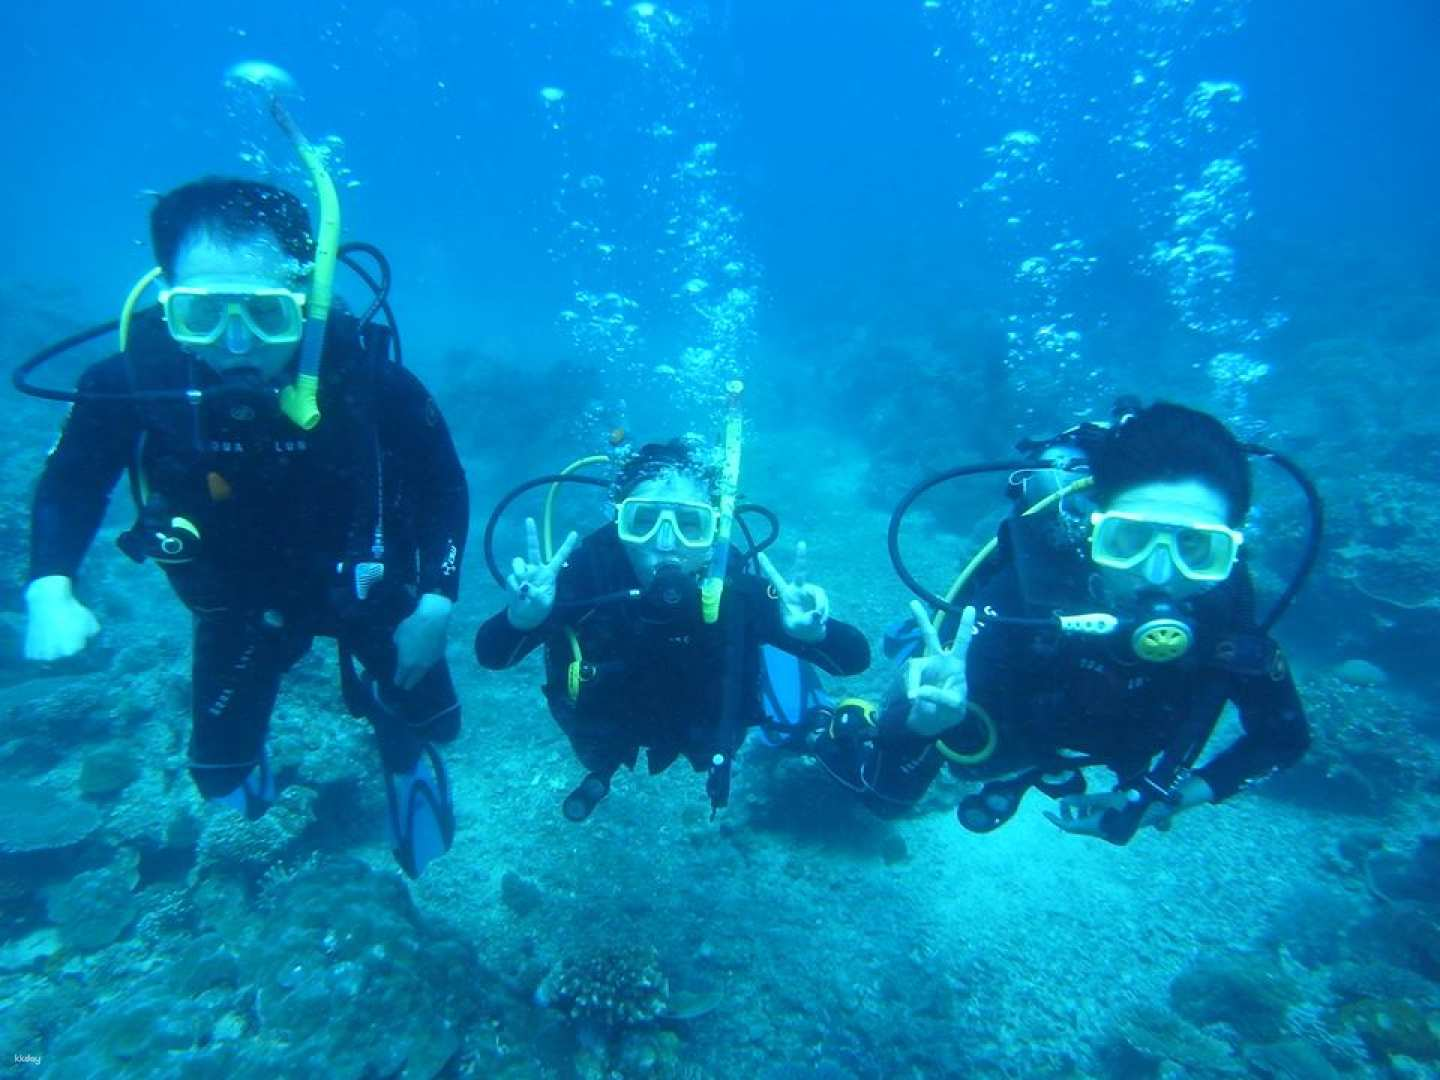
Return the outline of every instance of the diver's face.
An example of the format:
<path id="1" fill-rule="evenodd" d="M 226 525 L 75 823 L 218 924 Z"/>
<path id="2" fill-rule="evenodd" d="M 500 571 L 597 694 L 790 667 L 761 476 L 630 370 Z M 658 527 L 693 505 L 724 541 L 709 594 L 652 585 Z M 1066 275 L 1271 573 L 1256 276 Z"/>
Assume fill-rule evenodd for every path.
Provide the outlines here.
<path id="1" fill-rule="evenodd" d="M 641 586 L 648 587 L 662 566 L 672 566 L 687 574 L 697 575 L 708 564 L 711 553 L 709 548 L 691 548 L 680 543 L 669 521 L 662 521 L 656 533 L 644 542 L 623 542 L 622 546 Z M 671 471 L 639 484 L 627 494 L 627 498 L 664 502 L 710 504 L 711 498 L 704 485 L 695 478 L 683 473 Z"/>
<path id="2" fill-rule="evenodd" d="M 185 237 L 176 256 L 172 288 L 204 288 L 222 292 L 242 293 L 258 289 L 292 289 L 303 279 L 302 266 L 284 252 L 268 232 L 242 238 L 221 237 L 207 230 L 198 230 Z M 270 343 L 261 340 L 237 313 L 227 316 L 224 329 L 217 340 L 208 344 L 182 343 L 182 347 L 218 373 L 254 372 L 268 381 L 280 376 L 297 352 L 298 342 Z"/>
<path id="3" fill-rule="evenodd" d="M 1228 500 L 1214 487 L 1199 481 L 1141 484 L 1120 492 L 1105 509 L 1139 515 L 1150 520 L 1178 525 L 1224 525 L 1229 515 Z M 1133 600 L 1141 591 L 1160 592 L 1171 600 L 1182 600 L 1212 589 L 1219 582 L 1191 580 L 1178 571 L 1168 547 L 1158 545 L 1144 561 L 1128 569 L 1097 566 L 1107 596 L 1111 602 L 1122 603 Z"/>

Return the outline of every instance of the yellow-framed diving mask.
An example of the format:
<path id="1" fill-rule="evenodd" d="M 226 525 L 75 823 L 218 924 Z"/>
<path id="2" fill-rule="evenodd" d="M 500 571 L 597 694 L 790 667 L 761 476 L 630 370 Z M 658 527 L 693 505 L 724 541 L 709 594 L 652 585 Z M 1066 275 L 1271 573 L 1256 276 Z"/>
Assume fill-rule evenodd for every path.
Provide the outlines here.
<path id="1" fill-rule="evenodd" d="M 158 296 L 171 338 L 183 344 L 212 345 L 225 334 L 231 319 L 236 317 L 261 342 L 268 345 L 292 344 L 300 341 L 304 327 L 306 294 L 283 288 L 231 286 L 181 286 L 162 290 Z"/>
<path id="2" fill-rule="evenodd" d="M 617 504 L 617 529 L 619 537 L 623 542 L 634 544 L 647 543 L 659 533 L 664 525 L 668 524 L 677 543 L 691 549 L 709 548 L 714 542 L 717 530 L 718 514 L 716 508 L 706 503 L 682 501 L 627 498 Z"/>
<path id="3" fill-rule="evenodd" d="M 1221 523 L 1169 520 L 1118 510 L 1091 513 L 1090 549 L 1092 561 L 1099 566 L 1119 570 L 1130 570 L 1144 563 L 1158 548 L 1165 548 L 1177 572 L 1191 581 L 1219 582 L 1229 577 L 1244 539 L 1241 532 Z"/>

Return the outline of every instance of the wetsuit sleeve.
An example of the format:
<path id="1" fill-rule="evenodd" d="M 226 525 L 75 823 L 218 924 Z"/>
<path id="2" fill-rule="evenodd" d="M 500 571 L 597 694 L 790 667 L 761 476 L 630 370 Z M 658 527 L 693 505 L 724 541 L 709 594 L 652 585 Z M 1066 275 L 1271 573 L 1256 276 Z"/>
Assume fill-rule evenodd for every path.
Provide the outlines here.
<path id="1" fill-rule="evenodd" d="M 478 664 L 490 670 L 500 670 L 514 666 L 542 644 L 554 630 L 554 614 L 538 627 L 529 631 L 518 630 L 510 624 L 506 609 L 502 609 L 479 627 L 475 640 L 475 651 Z"/>
<path id="2" fill-rule="evenodd" d="M 1310 745 L 1310 730 L 1291 674 L 1283 656 L 1277 647 L 1269 671 L 1236 676 L 1230 696 L 1239 710 L 1243 735 L 1196 772 L 1213 789 L 1215 802 L 1223 801 L 1251 782 L 1298 762 Z"/>
<path id="3" fill-rule="evenodd" d="M 475 648 L 477 661 L 482 667 L 492 670 L 501 670 L 515 665 L 541 645 L 561 632 L 562 623 L 557 606 L 540 626 L 528 631 L 517 630 L 509 621 L 506 608 L 502 609 L 481 625 L 476 635 Z M 593 582 L 598 568 L 604 561 L 591 542 L 593 538 L 588 538 L 586 542 L 573 552 L 560 572 L 556 582 L 557 604 L 567 604 L 567 619 L 583 618 L 587 609 L 576 610 L 573 600 L 585 594 L 586 583 Z"/>
<path id="4" fill-rule="evenodd" d="M 104 518 L 111 491 L 130 460 L 139 426 L 133 407 L 125 401 L 81 400 L 73 405 L 60 436 L 47 459 L 36 490 L 32 514 L 29 580 L 54 575 L 75 578 L 78 569 Z M 83 393 L 124 393 L 126 385 L 120 356 L 93 365 L 81 376 L 78 389 Z"/>
<path id="5" fill-rule="evenodd" d="M 854 626 L 836 619 L 829 620 L 825 637 L 817 643 L 804 643 L 790 636 L 785 629 L 779 603 L 758 579 L 746 579 L 748 602 L 754 606 L 756 632 L 760 641 L 780 649 L 833 675 L 856 675 L 866 670 L 870 663 L 870 647 L 865 635 Z"/>
<path id="6" fill-rule="evenodd" d="M 446 424 L 433 398 L 415 376 L 403 368 L 395 368 L 387 382 L 386 400 L 381 403 L 382 417 L 388 418 L 389 446 L 404 472 L 406 488 L 412 501 L 419 558 L 419 586 L 421 593 L 435 593 L 457 600 L 460 573 L 469 524 L 468 492 L 465 475 Z"/>

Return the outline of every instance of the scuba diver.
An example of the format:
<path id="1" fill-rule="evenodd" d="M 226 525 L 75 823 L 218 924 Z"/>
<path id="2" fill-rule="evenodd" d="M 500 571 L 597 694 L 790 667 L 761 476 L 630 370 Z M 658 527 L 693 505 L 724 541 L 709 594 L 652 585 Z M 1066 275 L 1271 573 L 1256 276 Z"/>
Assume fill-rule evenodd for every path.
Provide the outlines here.
<path id="1" fill-rule="evenodd" d="M 1197 805 L 1225 801 L 1248 784 L 1299 760 L 1309 744 L 1309 729 L 1289 668 L 1269 631 L 1307 577 L 1318 549 L 1322 509 L 1312 484 L 1289 460 L 1261 447 L 1243 445 L 1214 417 L 1179 405 L 1121 402 L 1114 424 L 1085 423 L 1043 443 L 1021 443 L 1030 461 L 955 468 L 912 489 L 892 516 L 889 549 L 901 578 L 938 613 L 912 601 L 912 618 L 887 636 L 887 652 L 901 667 L 882 708 L 850 714 L 819 733 L 812 750 L 825 768 L 881 815 L 913 806 L 946 763 L 958 778 L 982 784 L 957 807 L 960 823 L 970 831 L 989 832 L 1011 819 L 1032 787 L 1058 802 L 1047 818 L 1064 831 L 1126 844 L 1141 827 L 1167 828 L 1176 813 Z M 1007 471 L 1016 508 L 944 598 L 930 592 L 909 574 L 897 547 L 903 514 L 921 493 L 954 477 Z M 1253 499 L 1249 453 L 1276 461 L 1299 483 L 1308 498 L 1313 526 L 1305 555 L 1283 596 L 1264 617 L 1257 617 L 1242 529 Z M 1237 707 L 1243 734 L 1202 764 L 1198 763 L 1228 701 Z M 1091 791 L 1082 769 L 1105 765 L 1119 778 L 1112 790 Z"/>
<path id="2" fill-rule="evenodd" d="M 188 768 L 201 795 L 256 819 L 277 797 L 264 743 L 282 677 L 321 635 L 338 640 L 346 706 L 373 724 L 387 781 L 390 831 L 397 861 L 412 878 L 451 844 L 455 823 L 446 771 L 434 744 L 456 738 L 461 714 L 443 652 L 468 526 L 467 483 L 447 428 L 429 392 L 402 365 L 388 301 L 389 264 L 369 245 L 339 245 L 334 191 L 317 159 L 309 159 L 322 195 L 319 234 L 299 198 L 270 184 L 217 177 L 190 182 L 158 198 L 149 217 L 156 268 L 132 292 L 120 320 L 53 345 L 15 371 L 17 388 L 74 404 L 34 495 L 25 655 L 41 662 L 78 653 L 99 627 L 75 593 L 76 573 L 103 519 L 111 488 L 128 467 L 139 518 L 119 544 L 135 561 L 154 560 L 193 615 L 193 706 Z M 74 392 L 36 386 L 26 379 L 40 364 L 119 325 L 121 351 L 86 368 Z M 336 260 L 354 268 L 376 292 L 370 309 L 358 318 L 331 301 Z M 145 287 L 158 277 L 164 282 L 156 308 L 133 310 Z M 383 285 L 351 257 L 360 250 L 380 264 Z M 373 320 L 384 309 L 390 325 Z"/>
<path id="3" fill-rule="evenodd" d="M 633 768 L 644 746 L 651 775 L 663 771 L 682 754 L 697 771 L 704 771 L 713 814 L 728 801 L 732 761 L 749 729 L 771 723 L 774 673 L 788 661 L 797 686 L 814 683 L 811 665 L 833 674 L 857 674 L 869 666 L 869 644 L 858 629 L 831 617 L 827 593 L 807 579 L 805 544 L 796 544 L 795 567 L 787 579 L 763 552 L 779 532 L 768 510 L 734 506 L 738 455 L 738 425 L 733 412 L 720 479 L 681 440 L 643 446 L 624 462 L 613 482 L 568 473 L 533 481 L 512 493 L 497 507 L 486 533 L 487 561 L 509 595 L 506 607 L 481 626 L 474 641 L 479 664 L 490 669 L 509 668 L 543 644 L 546 676 L 543 689 L 551 712 L 587 774 L 561 805 L 567 819 L 582 822 L 608 793 L 612 776 L 621 765 Z M 614 505 L 615 520 L 581 539 L 573 532 L 552 552 L 548 512 L 543 550 L 534 519 L 526 518 L 527 554 L 515 558 L 507 575 L 495 565 L 489 544 L 499 514 L 518 492 L 541 483 L 571 479 L 607 488 Z M 731 553 L 732 522 L 750 539 L 739 512 L 761 511 L 771 523 L 771 536 L 745 553 Z"/>

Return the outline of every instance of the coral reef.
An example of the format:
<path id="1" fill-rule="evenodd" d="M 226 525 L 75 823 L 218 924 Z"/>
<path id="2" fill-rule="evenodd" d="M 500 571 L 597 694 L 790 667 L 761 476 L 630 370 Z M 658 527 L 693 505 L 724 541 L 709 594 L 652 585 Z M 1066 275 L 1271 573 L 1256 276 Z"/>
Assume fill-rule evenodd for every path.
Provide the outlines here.
<path id="1" fill-rule="evenodd" d="M 268 881 L 264 906 L 220 932 L 203 932 L 134 973 L 131 978 L 70 1013 L 78 1018 L 51 1036 L 48 1053 L 67 1062 L 75 1075 L 113 1075 L 120 1072 L 158 1076 L 284 1075 L 299 1061 L 323 1062 L 327 1076 L 438 1076 L 458 1054 L 463 1032 L 485 1005 L 484 978 L 468 945 L 424 926 L 402 886 L 392 875 L 381 875 L 354 861 L 316 861 Z"/>
<path id="2" fill-rule="evenodd" d="M 557 963 L 540 983 L 535 995 L 538 1004 L 558 1010 L 579 1025 L 603 1033 L 607 1038 L 625 1028 L 653 1023 L 665 1014 L 669 999 L 669 981 L 660 967 L 657 953 L 651 946 L 616 949 L 602 949 L 587 955 L 568 957 Z"/>
<path id="3" fill-rule="evenodd" d="M 1355 685 L 1335 673 L 1313 674 L 1303 680 L 1302 692 L 1313 735 L 1313 744 L 1302 762 L 1274 777 L 1266 787 L 1275 793 L 1325 808 L 1378 817 L 1388 814 L 1409 797 L 1434 784 L 1440 776 L 1440 751 L 1425 734 L 1426 705 L 1419 697 L 1390 686 Z"/>
<path id="4" fill-rule="evenodd" d="M 1167 1064 L 1196 1077 L 1216 1077 L 1244 1075 L 1244 1066 L 1228 1043 L 1204 1032 L 1167 1010 L 1150 1006 L 1136 1010 L 1119 1025 L 1105 1055 L 1117 1075 L 1159 1075 L 1160 1066 Z"/>
<path id="5" fill-rule="evenodd" d="M 1279 971 L 1272 959 L 1253 953 L 1232 953 L 1201 957 L 1171 983 L 1170 1003 L 1181 1016 L 1198 1026 L 1221 1022 L 1227 1024 L 1246 1040 L 1257 1042 L 1275 1041 L 1284 1034 L 1286 1011 L 1301 1000 L 1300 988 Z"/>
<path id="6" fill-rule="evenodd" d="M 138 854 L 129 849 L 122 849 L 110 866 L 81 873 L 63 885 L 51 888 L 47 900 L 49 918 L 58 925 L 62 941 L 68 946 L 87 951 L 100 949 L 117 941 L 140 912 L 133 893 L 138 880 Z"/>
<path id="7" fill-rule="evenodd" d="M 258 820 L 250 821 L 229 809 L 210 807 L 201 830 L 197 847 L 197 873 L 219 870 L 258 874 L 289 856 L 299 836 L 315 821 L 314 811 L 315 791 L 300 785 L 291 785 L 280 793 L 275 804 Z"/>
<path id="8" fill-rule="evenodd" d="M 0 814 L 5 818 L 6 826 L 0 833 L 0 852 L 17 853 L 51 850 L 76 845 L 88 837 L 99 827 L 101 816 L 94 807 L 65 793 L 59 793 L 37 784 L 13 781 L 0 782 Z"/>

